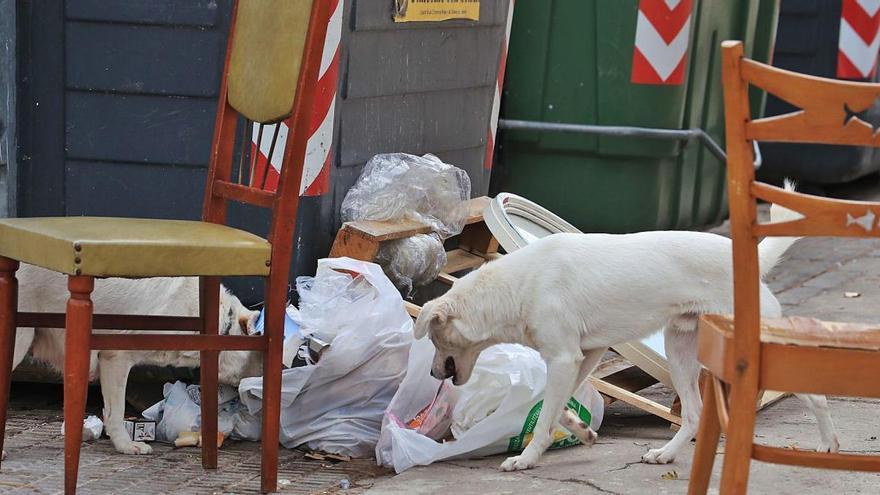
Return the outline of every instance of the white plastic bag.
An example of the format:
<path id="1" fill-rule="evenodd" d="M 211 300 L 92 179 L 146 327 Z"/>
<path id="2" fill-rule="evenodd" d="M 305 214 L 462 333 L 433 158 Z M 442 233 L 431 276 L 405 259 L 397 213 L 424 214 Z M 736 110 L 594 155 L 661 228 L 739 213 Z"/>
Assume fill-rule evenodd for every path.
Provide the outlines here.
<path id="1" fill-rule="evenodd" d="M 294 448 L 304 444 L 310 449 L 359 457 L 372 455 L 378 438 L 384 412 L 405 374 L 412 337 L 412 320 L 406 311 L 400 294 L 376 264 L 346 258 L 320 259 L 314 280 L 298 280 L 301 302 L 299 320 L 303 334 L 319 336 L 330 345 L 315 364 L 284 370 L 282 378 L 282 405 L 280 441 L 285 447 Z M 234 437 L 258 440 L 263 378 L 255 377 L 241 381 L 239 393 L 248 411 L 241 411 L 236 421 Z"/>
<path id="2" fill-rule="evenodd" d="M 157 422 L 156 427 L 156 441 L 173 442 L 184 431 L 199 431 L 201 426 L 200 389 L 199 385 L 187 385 L 183 382 L 177 380 L 174 384 L 166 383 L 163 389 L 164 399 L 142 412 L 143 417 Z M 240 406 L 235 388 L 221 383 L 218 389 L 218 431 L 228 436 L 232 431 L 235 415 Z"/>
<path id="3" fill-rule="evenodd" d="M 434 155 L 427 154 L 421 157 L 404 153 L 377 154 L 368 161 L 361 175 L 346 195 L 341 206 L 342 221 L 363 220 L 390 220 L 407 218 L 431 225 L 433 231 L 446 238 L 462 232 L 468 213 L 465 202 L 470 198 L 471 187 L 470 178 L 464 170 L 443 162 Z"/>
<path id="4" fill-rule="evenodd" d="M 546 365 L 537 352 L 523 346 L 507 344 L 493 346 L 481 353 L 469 382 L 459 388 L 459 396 L 452 410 L 451 430 L 455 439 L 441 443 L 410 428 L 408 423 L 432 401 L 440 382 L 429 375 L 434 348 L 427 338 L 412 343 L 407 374 L 386 413 L 376 451 L 377 460 L 382 466 L 393 467 L 398 474 L 416 465 L 426 465 L 440 460 L 461 457 L 475 457 L 522 450 L 531 437 L 531 431 L 540 411 L 539 405 L 546 385 Z M 600 427 L 604 410 L 601 395 L 586 381 L 575 393 L 568 406 L 578 410 L 582 418 L 587 417 L 584 409 L 589 412 L 589 424 L 595 431 Z M 577 442 L 558 426 L 559 430 L 554 430 L 554 447 L 573 445 Z"/>

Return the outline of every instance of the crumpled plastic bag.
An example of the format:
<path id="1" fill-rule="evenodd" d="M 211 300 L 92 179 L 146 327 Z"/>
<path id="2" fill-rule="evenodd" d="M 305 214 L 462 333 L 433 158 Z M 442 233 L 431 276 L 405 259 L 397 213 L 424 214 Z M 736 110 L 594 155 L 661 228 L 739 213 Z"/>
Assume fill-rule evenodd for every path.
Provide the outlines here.
<path id="1" fill-rule="evenodd" d="M 463 230 L 468 214 L 466 201 L 470 198 L 471 190 L 470 178 L 464 170 L 443 162 L 435 156 L 428 154 L 422 157 L 403 153 L 377 154 L 366 165 L 362 174 L 346 195 L 341 206 L 342 221 L 367 220 L 384 221 L 406 219 L 414 220 L 431 226 L 432 235 L 421 235 L 385 243 L 381 247 L 377 259 L 395 285 L 409 293 L 413 287 L 427 284 L 435 279 L 446 262 L 443 239 L 459 234 Z"/>
<path id="2" fill-rule="evenodd" d="M 416 465 L 427 465 L 440 460 L 467 457 L 478 457 L 522 450 L 531 438 L 531 431 L 538 416 L 547 378 L 546 366 L 537 351 L 519 345 L 503 344 L 490 347 L 481 353 L 470 380 L 458 389 L 458 396 L 450 398 L 444 406 L 449 410 L 450 430 L 453 440 L 441 442 L 414 427 L 412 419 L 425 414 L 426 405 L 437 402 L 440 382 L 429 375 L 434 349 L 428 338 L 413 343 L 410 353 L 407 374 L 386 412 L 375 454 L 379 465 L 393 467 L 398 474 Z M 601 426 L 604 410 L 603 398 L 587 380 L 576 392 L 567 405 L 595 430 Z M 580 443 L 558 425 L 553 433 L 554 442 L 551 449 Z"/>
<path id="3" fill-rule="evenodd" d="M 330 344 L 316 363 L 284 370 L 282 375 L 281 422 L 280 442 L 288 449 L 305 445 L 312 450 L 360 457 L 372 455 L 378 438 L 384 412 L 405 374 L 412 337 L 412 320 L 406 311 L 400 294 L 376 264 L 346 258 L 320 259 L 314 280 L 300 279 L 297 283 L 300 299 L 299 323 L 304 335 L 319 336 Z M 239 412 L 234 429 L 234 437 L 258 441 L 262 401 L 262 377 L 252 377 L 242 381 L 239 388 L 242 403 L 248 408 Z"/>
<path id="4" fill-rule="evenodd" d="M 200 398 L 200 387 L 196 385 L 187 385 L 183 382 L 177 380 L 174 384 L 166 383 L 163 389 L 164 399 L 143 411 L 142 416 L 147 419 L 156 421 L 156 441 L 173 442 L 184 431 L 200 431 L 201 419 Z M 232 432 L 236 414 L 241 407 L 236 388 L 220 383 L 218 390 L 218 431 L 227 436 Z"/>
<path id="5" fill-rule="evenodd" d="M 342 221 L 411 219 L 430 225 L 433 231 L 446 238 L 459 234 L 464 227 L 468 212 L 464 202 L 470 198 L 471 186 L 469 177 L 463 169 L 445 163 L 435 156 L 428 154 L 422 157 L 404 153 L 378 154 L 369 160 L 359 178 L 346 195 L 341 206 Z"/>
<path id="6" fill-rule="evenodd" d="M 401 239 L 385 242 L 380 247 L 376 260 L 383 268 L 384 272 L 395 285 L 407 294 L 411 293 L 414 287 L 424 286 L 435 280 L 447 262 L 447 256 L 443 243 L 437 233 L 421 234 Z"/>

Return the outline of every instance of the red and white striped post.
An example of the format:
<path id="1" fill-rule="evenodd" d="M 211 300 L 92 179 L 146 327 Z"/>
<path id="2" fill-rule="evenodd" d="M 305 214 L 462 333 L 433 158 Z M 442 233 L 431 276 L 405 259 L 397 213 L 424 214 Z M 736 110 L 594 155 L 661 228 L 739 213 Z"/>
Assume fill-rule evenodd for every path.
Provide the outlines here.
<path id="1" fill-rule="evenodd" d="M 511 31 L 515 0 L 510 0 L 508 8 L 505 31 L 501 48 L 494 95 L 490 117 L 489 128 L 487 134 L 486 153 L 484 163 L 484 169 L 490 173 L 493 164 L 495 141 L 496 136 L 500 110 L 501 96 L 504 80 L 508 50 Z"/>
<path id="2" fill-rule="evenodd" d="M 668 85 L 681 85 L 684 80 L 688 48 L 692 9 L 692 0 L 640 0 L 639 4 L 632 64 L 631 82 L 637 84 Z"/>
<path id="3" fill-rule="evenodd" d="M 336 99 L 338 82 L 343 6 L 342 0 L 326 0 L 332 2 L 324 45 L 308 139 L 300 191 L 300 196 L 319 196 L 329 192 L 329 175 L 332 157 Z M 269 174 L 265 179 L 265 191 L 275 191 L 280 177 L 280 170 L 289 129 L 289 123 L 285 121 L 280 124 L 275 150 L 271 165 L 267 157 L 271 148 L 274 126 L 265 126 L 261 141 L 258 146 L 258 125 L 254 124 L 252 131 L 252 153 L 258 150 L 254 174 L 254 184 L 262 184 L 264 174 Z"/>
<path id="4" fill-rule="evenodd" d="M 880 48 L 880 6 L 880 0 L 843 0 L 841 13 L 837 70 L 837 77 L 847 79 L 870 80 L 875 76 L 877 70 L 878 48 Z"/>

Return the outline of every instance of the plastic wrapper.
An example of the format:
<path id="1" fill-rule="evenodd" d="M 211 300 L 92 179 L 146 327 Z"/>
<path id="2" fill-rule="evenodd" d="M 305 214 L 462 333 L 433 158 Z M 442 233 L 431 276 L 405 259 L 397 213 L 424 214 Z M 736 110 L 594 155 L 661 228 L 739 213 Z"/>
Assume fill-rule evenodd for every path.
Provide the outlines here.
<path id="1" fill-rule="evenodd" d="M 443 162 L 433 155 L 418 156 L 403 153 L 377 154 L 366 165 L 360 177 L 344 198 L 341 208 L 341 213 L 343 221 L 411 219 L 427 224 L 444 239 L 462 232 L 468 214 L 465 202 L 470 198 L 471 186 L 469 177 L 464 170 Z"/>
<path id="2" fill-rule="evenodd" d="M 519 345 L 503 344 L 490 347 L 480 354 L 469 382 L 457 388 L 457 395 L 442 393 L 441 382 L 429 375 L 434 349 L 428 338 L 413 343 L 410 353 L 407 374 L 386 412 L 375 454 L 378 462 L 400 473 L 416 465 L 427 465 L 440 460 L 467 457 L 479 457 L 507 452 L 519 452 L 529 442 L 539 414 L 547 379 L 546 366 L 537 351 Z M 600 428 L 604 413 L 604 404 L 600 395 L 588 380 L 575 391 L 567 405 L 596 431 Z M 579 444 L 577 440 L 557 424 L 554 429 L 552 449 Z M 453 440 L 445 441 L 437 433 L 447 426 Z M 423 418 L 430 418 L 434 426 L 426 431 Z"/>
<path id="3" fill-rule="evenodd" d="M 422 234 L 383 243 L 380 248 L 376 260 L 382 266 L 385 273 L 396 286 L 402 289 L 408 294 L 415 287 L 426 285 L 435 280 L 447 261 L 447 256 L 441 239 L 438 234 Z"/>

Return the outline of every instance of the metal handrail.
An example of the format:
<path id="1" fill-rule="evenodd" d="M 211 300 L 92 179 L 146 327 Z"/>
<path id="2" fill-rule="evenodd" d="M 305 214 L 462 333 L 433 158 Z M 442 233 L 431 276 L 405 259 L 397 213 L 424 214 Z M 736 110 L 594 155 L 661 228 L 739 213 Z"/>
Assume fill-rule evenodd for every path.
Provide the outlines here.
<path id="1" fill-rule="evenodd" d="M 499 119 L 498 128 L 512 130 L 524 130 L 577 133 L 621 137 L 640 137 L 652 139 L 659 139 L 689 141 L 697 140 L 722 162 L 726 163 L 726 154 L 723 148 L 707 133 L 701 129 L 668 129 L 622 126 L 610 126 L 546 122 L 510 119 Z M 753 141 L 755 156 L 755 169 L 760 168 L 762 161 L 762 157 L 757 142 Z"/>

